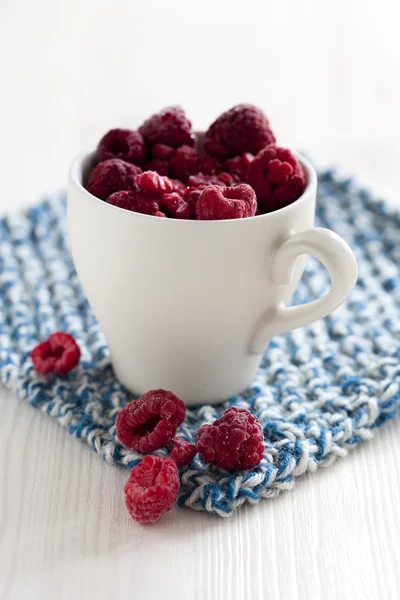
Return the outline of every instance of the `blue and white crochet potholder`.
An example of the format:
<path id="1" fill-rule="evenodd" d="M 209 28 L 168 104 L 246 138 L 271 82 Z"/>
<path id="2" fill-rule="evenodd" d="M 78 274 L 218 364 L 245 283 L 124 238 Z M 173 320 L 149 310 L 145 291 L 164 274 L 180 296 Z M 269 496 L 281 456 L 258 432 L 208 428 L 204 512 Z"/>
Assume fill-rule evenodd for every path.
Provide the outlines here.
<path id="1" fill-rule="evenodd" d="M 369 192 L 328 171 L 320 173 L 317 224 L 332 229 L 347 240 L 356 254 L 360 273 L 357 285 L 345 305 L 323 320 L 272 340 L 251 387 L 225 404 L 213 407 L 205 405 L 189 411 L 178 433 L 193 442 L 198 427 L 219 417 L 229 405 L 246 407 L 258 416 L 264 429 L 266 450 L 263 462 L 253 471 L 228 474 L 206 464 L 199 456 L 181 472 L 180 505 L 227 516 L 245 502 L 256 503 L 262 498 L 274 497 L 281 491 L 292 487 L 296 476 L 332 463 L 362 441 L 372 438 L 374 429 L 395 417 L 399 401 L 400 363 L 400 215 L 372 198 Z M 115 437 L 115 419 L 119 410 L 131 398 L 112 373 L 106 341 L 79 285 L 66 240 L 64 200 L 55 197 L 27 211 L 0 219 L 0 375 L 2 383 L 35 406 L 55 418 L 74 436 L 84 440 L 109 463 L 118 463 L 130 469 L 141 457 L 121 447 Z M 29 354 L 34 346 L 57 330 L 69 331 L 77 340 L 82 350 L 81 364 L 65 377 L 41 376 L 34 372 Z M 315 261 L 310 260 L 294 301 L 303 302 L 319 294 L 329 283 L 326 271 Z"/>

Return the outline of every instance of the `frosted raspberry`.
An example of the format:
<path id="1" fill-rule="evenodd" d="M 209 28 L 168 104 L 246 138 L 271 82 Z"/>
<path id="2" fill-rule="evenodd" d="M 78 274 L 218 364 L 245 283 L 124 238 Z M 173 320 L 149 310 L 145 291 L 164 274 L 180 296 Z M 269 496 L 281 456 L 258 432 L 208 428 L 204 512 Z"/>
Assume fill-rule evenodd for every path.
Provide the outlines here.
<path id="1" fill-rule="evenodd" d="M 181 195 L 175 192 L 163 194 L 160 198 L 160 205 L 165 214 L 169 217 L 180 219 L 190 219 L 192 215 L 191 209 L 187 202 L 183 199 Z"/>
<path id="2" fill-rule="evenodd" d="M 178 467 L 181 466 L 188 465 L 193 459 L 197 453 L 197 447 L 184 439 L 180 437 L 176 437 L 172 442 L 172 449 L 170 454 L 170 458 L 175 461 L 175 462 Z"/>
<path id="3" fill-rule="evenodd" d="M 190 209 L 190 212 L 191 218 L 196 218 L 196 206 L 200 196 L 203 188 L 198 188 L 188 187 L 185 193 L 184 198 L 187 202 Z"/>
<path id="4" fill-rule="evenodd" d="M 242 181 L 247 181 L 247 174 L 248 168 L 250 164 L 254 158 L 254 155 L 250 153 L 244 153 L 243 155 L 232 158 L 226 160 L 226 164 L 227 170 L 231 173 L 238 175 Z"/>
<path id="5" fill-rule="evenodd" d="M 205 175 L 201 173 L 189 176 L 187 183 L 189 187 L 204 189 L 206 187 L 213 186 L 217 186 L 222 187 L 231 185 L 234 181 L 234 177 L 227 173 L 223 173 L 216 175 Z"/>
<path id="6" fill-rule="evenodd" d="M 184 145 L 193 146 L 195 140 L 191 130 L 191 122 L 186 118 L 184 110 L 177 106 L 166 108 L 149 118 L 139 129 L 146 143 L 152 146 L 156 144 L 161 144 L 168 145 L 174 148 Z"/>
<path id="7" fill-rule="evenodd" d="M 254 190 L 249 185 L 243 184 L 232 187 L 208 187 L 203 189 L 196 205 L 196 218 L 202 220 L 234 219 L 254 216 L 257 209 L 257 202 Z"/>
<path id="8" fill-rule="evenodd" d="M 260 212 L 268 212 L 279 209 L 292 203 L 303 193 L 305 185 L 305 176 L 302 167 L 290 150 L 271 144 L 262 150 L 254 159 L 249 166 L 247 178 L 248 182 L 255 190 L 259 204 Z"/>
<path id="9" fill-rule="evenodd" d="M 139 213 L 156 216 L 159 211 L 159 205 L 157 199 L 151 194 L 141 191 L 119 191 L 121 192 L 116 192 L 108 197 L 105 201 L 108 203 L 123 209 Z"/>
<path id="10" fill-rule="evenodd" d="M 263 432 L 259 420 L 246 409 L 231 407 L 225 412 L 223 416 L 211 425 L 204 425 L 198 430 L 196 438 L 198 451 L 207 461 L 219 467 L 229 471 L 233 471 L 251 469 L 259 465 L 263 458 L 264 454 Z"/>
<path id="11" fill-rule="evenodd" d="M 174 148 L 168 145 L 162 144 L 156 144 L 152 146 L 151 151 L 152 156 L 157 159 L 164 160 L 168 160 L 173 152 Z"/>
<path id="12" fill-rule="evenodd" d="M 137 176 L 136 181 L 139 188 L 144 191 L 153 193 L 157 194 L 159 193 L 170 192 L 174 189 L 172 183 L 168 177 L 160 176 L 157 172 L 151 171 L 145 171 Z"/>
<path id="13" fill-rule="evenodd" d="M 176 178 L 184 182 L 185 182 L 190 175 L 197 172 L 197 162 L 198 156 L 196 150 L 189 146 L 185 145 L 175 149 L 169 160 L 172 174 Z"/>
<path id="14" fill-rule="evenodd" d="M 126 129 L 117 129 L 111 130 L 103 136 L 98 145 L 96 152 L 96 156 L 99 162 L 114 158 L 122 159 L 127 162 L 141 166 L 145 159 L 145 148 L 144 141 L 141 134 L 137 131 Z"/>
<path id="15" fill-rule="evenodd" d="M 66 374 L 78 364 L 80 357 L 80 349 L 73 337 L 69 334 L 61 332 L 56 332 L 50 336 L 47 340 L 37 345 L 31 352 L 31 356 L 35 370 L 41 374 L 47 374 L 51 372 L 61 375 Z"/>
<path id="16" fill-rule="evenodd" d="M 110 159 L 98 164 L 91 172 L 88 179 L 87 189 L 90 193 L 99 198 L 104 200 L 116 191 L 128 190 L 132 190 L 136 189 L 136 176 L 141 173 L 141 169 L 137 166 L 131 164 L 119 159 Z"/>
<path id="17" fill-rule="evenodd" d="M 170 172 L 170 166 L 168 161 L 157 159 L 152 159 L 148 161 L 147 161 L 144 166 L 144 170 L 157 172 L 159 175 L 164 176 L 169 176 Z"/>
<path id="18" fill-rule="evenodd" d="M 275 138 L 270 128 L 268 120 L 262 111 L 258 108 L 249 104 L 240 104 L 219 116 L 209 128 L 205 134 L 204 143 L 205 151 L 209 154 L 223 158 L 232 157 L 246 153 L 256 154 L 268 144 L 275 142 Z"/>
<path id="19" fill-rule="evenodd" d="M 161 389 L 157 389 L 148 392 L 140 398 L 129 403 L 119 412 L 116 421 L 116 431 L 121 444 L 127 448 L 144 454 L 160 448 L 168 444 L 173 438 L 179 425 L 183 422 L 186 410 L 184 403 L 172 393 Z"/>
<path id="20" fill-rule="evenodd" d="M 177 179 L 171 179 L 172 187 L 172 191 L 177 193 L 183 197 L 186 191 L 187 187 L 184 183 Z"/>
<path id="21" fill-rule="evenodd" d="M 132 518 L 141 524 L 148 525 L 155 523 L 162 515 L 171 509 L 177 498 L 180 485 L 178 469 L 175 463 L 172 459 L 164 457 L 150 455 L 145 457 L 141 462 L 132 469 L 130 476 L 124 487 L 125 500 L 128 511 Z"/>

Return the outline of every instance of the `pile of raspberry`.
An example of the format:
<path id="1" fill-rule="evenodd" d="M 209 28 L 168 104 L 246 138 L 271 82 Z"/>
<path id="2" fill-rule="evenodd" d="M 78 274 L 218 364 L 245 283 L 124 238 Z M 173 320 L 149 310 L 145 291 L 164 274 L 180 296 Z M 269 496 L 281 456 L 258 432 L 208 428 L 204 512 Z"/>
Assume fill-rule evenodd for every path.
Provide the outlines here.
<path id="1" fill-rule="evenodd" d="M 264 456 L 264 441 L 263 432 L 259 420 L 246 409 L 233 407 L 229 408 L 220 419 L 200 427 L 197 433 L 195 445 L 180 437 L 175 437 L 178 428 L 184 420 L 186 409 L 184 402 L 172 393 L 162 389 L 150 390 L 140 398 L 128 403 L 118 414 L 116 420 L 116 430 L 119 441 L 126 448 L 146 455 L 140 463 L 133 468 L 124 489 L 126 506 L 132 518 L 142 524 L 148 525 L 154 523 L 165 513 L 171 509 L 177 498 L 180 486 L 179 467 L 189 466 L 198 452 L 207 462 L 227 471 L 241 471 L 251 469 L 259 465 Z M 169 457 L 152 453 L 166 446 L 169 450 Z"/>
<path id="2" fill-rule="evenodd" d="M 87 190 L 99 198 L 122 209 L 157 217 L 181 219 L 213 220 L 241 218 L 264 214 L 281 208 L 295 201 L 303 193 L 306 182 L 302 166 L 290 150 L 278 146 L 266 115 L 258 108 L 249 104 L 239 104 L 218 117 L 207 130 L 203 139 L 197 139 L 183 109 L 177 106 L 166 108 L 146 120 L 138 130 L 112 129 L 99 141 L 96 152 L 96 164 L 88 177 Z"/>

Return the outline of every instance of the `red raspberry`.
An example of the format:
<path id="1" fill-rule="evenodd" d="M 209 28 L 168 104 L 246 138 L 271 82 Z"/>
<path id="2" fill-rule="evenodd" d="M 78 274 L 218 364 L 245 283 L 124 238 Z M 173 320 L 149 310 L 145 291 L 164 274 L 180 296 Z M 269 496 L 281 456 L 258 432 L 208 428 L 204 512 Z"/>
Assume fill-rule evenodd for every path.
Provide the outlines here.
<path id="1" fill-rule="evenodd" d="M 96 152 L 97 161 L 104 161 L 109 159 L 116 158 L 141 166 L 145 159 L 145 148 L 144 141 L 141 134 L 137 131 L 116 128 L 111 130 L 103 136 L 98 145 Z"/>
<path id="2" fill-rule="evenodd" d="M 196 218 L 200 220 L 209 220 L 232 219 L 254 216 L 257 209 L 257 202 L 254 190 L 249 185 L 243 184 L 232 187 L 208 187 L 203 189 L 196 205 Z"/>
<path id="3" fill-rule="evenodd" d="M 157 172 L 151 171 L 145 171 L 137 176 L 136 181 L 139 188 L 144 191 L 157 194 L 167 192 L 171 192 L 173 189 L 172 183 L 168 177 L 160 176 Z"/>
<path id="4" fill-rule="evenodd" d="M 204 189 L 205 187 L 216 186 L 223 187 L 227 185 L 227 183 L 225 183 L 220 179 L 218 175 L 203 175 L 202 173 L 198 173 L 189 177 L 187 182 L 189 187 L 197 188 L 200 189 Z M 231 182 L 234 181 L 232 177 Z"/>
<path id="5" fill-rule="evenodd" d="M 303 193 L 305 185 L 305 176 L 300 164 L 290 150 L 271 144 L 262 150 L 254 159 L 249 166 L 247 178 L 249 183 L 255 190 L 259 204 L 260 212 L 268 212 L 279 209 L 292 203 Z"/>
<path id="6" fill-rule="evenodd" d="M 259 420 L 246 409 L 231 407 L 225 412 L 223 416 L 211 425 L 204 425 L 198 430 L 196 438 L 198 452 L 209 462 L 226 470 L 231 471 L 251 469 L 259 465 L 263 458 L 264 454 L 263 432 Z"/>
<path id="7" fill-rule="evenodd" d="M 169 458 L 149 455 L 145 457 L 141 462 L 132 469 L 130 476 L 124 487 L 126 506 L 132 518 L 141 524 L 148 525 L 155 523 L 162 515 L 171 509 L 177 498 L 180 485 L 178 469 L 174 461 Z"/>
<path id="8" fill-rule="evenodd" d="M 62 375 L 66 374 L 78 364 L 80 357 L 80 349 L 73 337 L 69 334 L 61 332 L 56 332 L 49 337 L 48 340 L 37 345 L 31 352 L 31 356 L 35 370 L 39 373 L 43 374 L 47 374 L 51 372 Z"/>
<path id="9" fill-rule="evenodd" d="M 195 218 L 196 214 L 196 206 L 200 196 L 203 188 L 198 188 L 188 187 L 186 190 L 184 197 L 188 204 L 190 209 L 191 218 Z"/>
<path id="10" fill-rule="evenodd" d="M 195 140 L 191 130 L 191 122 L 186 118 L 184 110 L 177 106 L 166 108 L 149 118 L 139 129 L 146 143 L 152 146 L 156 144 L 161 144 L 168 145 L 174 148 L 184 145 L 193 146 Z"/>
<path id="11" fill-rule="evenodd" d="M 206 155 L 202 155 L 198 157 L 197 166 L 197 172 L 206 175 L 214 175 L 223 171 L 224 169 L 224 165 L 222 161 L 214 157 Z"/>
<path id="12" fill-rule="evenodd" d="M 268 119 L 260 109 L 250 104 L 239 104 L 218 117 L 206 132 L 204 140 L 204 146 L 207 153 L 216 156 L 224 158 L 237 156 L 247 152 L 256 154 L 268 144 L 275 142 L 275 138 L 270 128 Z"/>
<path id="13" fill-rule="evenodd" d="M 187 186 L 179 180 L 177 179 L 171 179 L 172 187 L 172 191 L 177 193 L 183 197 L 186 192 Z"/>
<path id="14" fill-rule="evenodd" d="M 180 437 L 176 437 L 172 442 L 172 449 L 170 454 L 170 458 L 175 461 L 175 462 L 178 467 L 181 466 L 188 465 L 193 459 L 197 453 L 197 447 L 184 439 Z"/>
<path id="15" fill-rule="evenodd" d="M 108 203 L 123 209 L 135 212 L 149 215 L 158 216 L 159 208 L 158 202 L 154 195 L 141 191 L 119 191 L 121 192 L 116 192 L 108 197 L 105 201 Z"/>
<path id="16" fill-rule="evenodd" d="M 238 175 L 242 181 L 247 181 L 247 174 L 248 168 L 250 164 L 254 158 L 254 155 L 250 153 L 244 153 L 243 155 L 232 158 L 226 160 L 226 165 L 229 172 Z"/>
<path id="17" fill-rule="evenodd" d="M 117 435 L 122 445 L 127 448 L 144 454 L 160 448 L 168 444 L 173 438 L 179 425 L 183 422 L 186 410 L 184 403 L 172 393 L 161 389 L 157 389 L 148 392 L 140 398 L 129 403 L 117 414 L 116 427 Z"/>
<path id="18" fill-rule="evenodd" d="M 174 150 L 174 151 L 170 158 L 170 165 L 173 176 L 185 182 L 189 176 L 197 172 L 197 161 L 198 157 L 197 152 L 194 148 L 184 145 Z"/>
<path id="19" fill-rule="evenodd" d="M 173 152 L 174 149 L 171 146 L 163 144 L 156 144 L 152 146 L 151 151 L 152 156 L 157 159 L 164 160 L 168 160 Z"/>
<path id="20" fill-rule="evenodd" d="M 163 194 L 160 198 L 160 205 L 163 210 L 169 218 L 170 217 L 180 219 L 190 219 L 192 214 L 191 208 L 187 202 L 183 199 L 181 195 L 175 192 Z"/>
<path id="21" fill-rule="evenodd" d="M 125 190 L 132 190 L 136 189 L 136 176 L 141 173 L 140 167 L 131 164 L 119 159 L 110 159 L 98 164 L 90 173 L 87 185 L 87 189 L 90 193 L 99 198 L 104 200 L 109 196 L 115 192 Z"/>
<path id="22" fill-rule="evenodd" d="M 168 161 L 156 159 L 151 159 L 145 163 L 144 168 L 145 170 L 154 171 L 158 173 L 159 175 L 164 176 L 169 176 L 170 170 L 170 166 Z"/>

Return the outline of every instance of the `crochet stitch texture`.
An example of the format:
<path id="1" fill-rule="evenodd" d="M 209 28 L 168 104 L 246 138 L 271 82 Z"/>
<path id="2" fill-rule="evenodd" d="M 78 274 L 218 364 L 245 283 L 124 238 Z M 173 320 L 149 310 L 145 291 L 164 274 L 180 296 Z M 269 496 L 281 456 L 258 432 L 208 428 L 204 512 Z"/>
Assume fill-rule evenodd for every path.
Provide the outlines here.
<path id="1" fill-rule="evenodd" d="M 244 502 L 256 503 L 262 498 L 271 498 L 292 487 L 296 476 L 331 464 L 361 442 L 372 438 L 374 429 L 396 416 L 399 399 L 400 363 L 400 215 L 372 197 L 370 193 L 332 171 L 319 173 L 318 225 L 331 228 L 346 239 L 356 253 L 360 272 L 358 283 L 345 305 L 323 320 L 272 340 L 251 387 L 220 407 L 204 405 L 189 411 L 178 433 L 193 443 L 198 428 L 220 416 L 229 405 L 249 408 L 261 421 L 265 438 L 265 458 L 253 471 L 229 474 L 204 463 L 198 455 L 189 467 L 182 468 L 179 504 L 227 517 Z M 140 456 L 121 447 L 115 437 L 115 417 L 130 396 L 113 375 L 106 342 L 79 284 L 66 241 L 65 204 L 62 198 L 52 198 L 22 213 L 13 214 L 0 220 L 0 377 L 2 383 L 35 406 L 55 418 L 75 437 L 85 440 L 104 460 L 131 468 L 140 460 Z M 58 329 L 71 333 L 79 343 L 82 353 L 80 365 L 65 377 L 41 376 L 34 372 L 29 353 L 36 344 Z M 315 260 L 309 260 L 294 301 L 303 302 L 324 290 L 329 284 L 327 273 Z"/>

